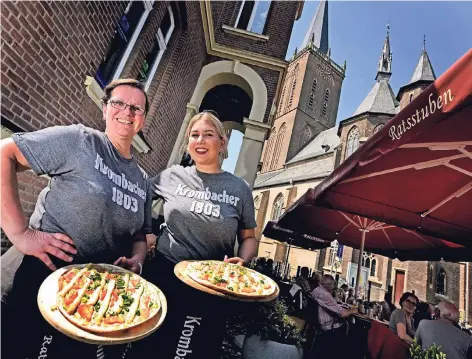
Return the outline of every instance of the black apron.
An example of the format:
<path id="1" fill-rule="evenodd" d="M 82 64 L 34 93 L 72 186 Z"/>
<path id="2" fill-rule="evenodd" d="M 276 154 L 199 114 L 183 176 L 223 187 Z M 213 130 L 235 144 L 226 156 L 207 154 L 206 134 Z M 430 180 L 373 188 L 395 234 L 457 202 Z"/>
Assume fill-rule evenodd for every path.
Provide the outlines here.
<path id="1" fill-rule="evenodd" d="M 225 321 L 231 306 L 228 300 L 204 293 L 193 288 L 180 281 L 174 274 L 174 268 L 175 264 L 158 253 L 156 258 L 146 263 L 144 267 L 143 277 L 161 289 L 167 299 L 168 311 L 162 326 L 154 333 L 145 339 L 132 343 L 124 358 L 175 359 L 179 358 L 192 359 L 202 358 L 207 359 L 220 358 L 221 346 L 225 331 Z"/>
<path id="2" fill-rule="evenodd" d="M 31 256 L 24 256 L 22 262 L 15 273 L 14 278 L 8 291 L 2 298 L 1 321 L 2 334 L 1 357 L 11 359 L 31 359 L 35 358 L 42 359 L 62 359 L 66 358 L 99 359 L 120 358 L 123 352 L 127 349 L 127 345 L 117 346 L 100 346 L 82 343 L 66 336 L 55 329 L 43 318 L 38 307 L 37 300 L 38 291 L 43 281 L 51 274 L 51 270 L 44 265 L 39 259 Z M 58 268 L 71 264 L 54 260 Z"/>

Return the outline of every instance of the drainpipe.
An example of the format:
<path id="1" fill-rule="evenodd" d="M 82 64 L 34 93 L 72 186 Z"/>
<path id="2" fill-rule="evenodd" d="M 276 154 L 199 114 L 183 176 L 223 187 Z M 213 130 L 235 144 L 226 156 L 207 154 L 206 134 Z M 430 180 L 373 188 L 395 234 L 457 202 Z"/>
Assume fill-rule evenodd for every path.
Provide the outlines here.
<path id="1" fill-rule="evenodd" d="M 470 288 L 469 281 L 469 262 L 466 262 L 466 279 L 465 298 L 465 323 L 468 324 L 469 324 L 469 292 Z"/>

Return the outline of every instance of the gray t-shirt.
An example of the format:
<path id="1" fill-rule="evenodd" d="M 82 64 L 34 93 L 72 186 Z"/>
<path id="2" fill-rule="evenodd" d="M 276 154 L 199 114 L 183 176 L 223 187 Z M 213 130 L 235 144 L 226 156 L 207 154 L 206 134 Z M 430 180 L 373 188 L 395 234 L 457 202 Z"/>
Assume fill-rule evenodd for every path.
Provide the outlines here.
<path id="1" fill-rule="evenodd" d="M 446 355 L 447 359 L 465 359 L 472 358 L 472 336 L 469 335 L 445 320 L 440 319 L 438 320 L 422 320 L 419 324 L 415 337 L 416 337 L 424 350 L 425 350 L 434 344 L 441 347 L 441 351 Z"/>
<path id="2" fill-rule="evenodd" d="M 253 199 L 250 187 L 244 180 L 227 172 L 216 174 L 201 173 L 194 167 L 184 167 L 176 165 L 165 170 L 151 180 L 153 187 L 154 195 L 164 199 L 164 218 L 166 224 L 157 244 L 158 251 L 171 261 L 176 262 L 193 259 L 201 260 L 206 259 L 222 260 L 224 255 L 233 256 L 234 244 L 239 230 L 256 228 Z"/>
<path id="3" fill-rule="evenodd" d="M 398 335 L 397 330 L 396 324 L 399 323 L 403 323 L 406 327 L 406 332 L 409 336 L 413 338 L 415 336 L 415 332 L 414 321 L 412 317 L 409 324 L 408 322 L 407 324 L 407 319 L 405 314 L 403 310 L 401 309 L 395 309 L 391 314 L 389 324 L 390 329 L 396 334 Z"/>
<path id="4" fill-rule="evenodd" d="M 74 262 L 100 262 L 111 263 L 121 256 L 129 256 L 132 244 L 132 238 L 137 232 L 152 233 L 152 227 L 150 185 L 147 174 L 140 168 L 134 159 L 126 159 L 117 151 L 104 133 L 81 125 L 53 127 L 30 133 L 21 133 L 11 136 L 37 175 L 48 174 L 51 178 L 49 184 L 40 194 L 33 214 L 30 220 L 30 227 L 51 233 L 60 232 L 72 238 L 78 251 Z"/>

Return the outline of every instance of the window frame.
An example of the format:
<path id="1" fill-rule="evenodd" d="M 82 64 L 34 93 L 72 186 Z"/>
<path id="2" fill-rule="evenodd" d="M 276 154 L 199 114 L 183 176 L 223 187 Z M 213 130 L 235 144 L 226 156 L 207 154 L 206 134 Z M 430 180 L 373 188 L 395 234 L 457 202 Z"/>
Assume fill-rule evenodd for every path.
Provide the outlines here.
<path id="1" fill-rule="evenodd" d="M 257 34 L 259 34 L 258 32 L 255 32 L 251 30 L 252 26 L 254 22 L 255 15 L 260 2 L 262 2 L 259 0 L 255 0 L 254 2 L 254 6 L 252 10 L 251 15 L 249 19 L 248 24 L 245 29 L 241 29 L 243 30 Z M 239 21 L 241 17 L 246 1 L 251 1 L 249 0 L 241 0 L 241 4 L 236 20 L 234 24 L 234 28 L 240 29 L 238 26 Z M 260 34 L 264 35 L 266 25 L 268 16 L 267 15 L 262 32 Z M 268 10 L 268 13 L 272 4 L 272 1 L 263 1 L 266 2 L 270 2 Z"/>
<path id="2" fill-rule="evenodd" d="M 277 221 L 279 219 L 283 212 L 284 200 L 285 200 L 283 194 L 281 193 L 279 193 L 274 201 L 271 217 L 272 222 L 273 221 Z M 275 214 L 277 214 L 277 217 L 275 217 Z"/>
<path id="3" fill-rule="evenodd" d="M 349 130 L 347 138 L 346 145 L 345 159 L 346 159 L 350 156 L 359 148 L 360 144 L 359 140 L 360 136 L 359 130 L 357 126 L 354 126 Z M 353 132 L 357 132 L 357 137 L 355 137 L 356 141 L 354 139 L 354 136 L 352 136 L 352 142 L 351 140 L 351 136 Z M 354 145 L 357 144 L 357 146 Z M 348 151 L 351 150 L 351 152 Z M 351 142 L 351 146 L 350 145 Z"/>
<path id="4" fill-rule="evenodd" d="M 111 78 L 110 82 L 119 79 L 122 73 L 131 53 L 142 30 L 149 14 L 152 9 L 155 0 L 142 0 L 144 7 L 144 11 L 141 15 L 140 19 L 129 42 L 113 75 Z M 124 12 L 126 12 L 132 5 L 133 1 L 130 1 L 126 8 Z"/>
<path id="5" fill-rule="evenodd" d="M 168 5 L 167 9 L 170 15 L 171 25 L 165 37 L 162 32 L 161 26 L 159 26 L 156 36 L 157 41 L 160 49 L 154 60 L 145 83 L 145 91 L 148 91 L 156 73 L 165 51 L 167 50 L 167 46 L 174 31 L 175 27 L 175 19 L 171 5 Z"/>

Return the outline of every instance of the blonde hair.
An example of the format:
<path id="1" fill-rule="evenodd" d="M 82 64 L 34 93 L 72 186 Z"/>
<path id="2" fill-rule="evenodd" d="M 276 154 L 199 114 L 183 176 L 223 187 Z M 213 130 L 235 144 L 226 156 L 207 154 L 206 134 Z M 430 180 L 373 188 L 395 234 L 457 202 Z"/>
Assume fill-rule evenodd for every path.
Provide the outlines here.
<path id="1" fill-rule="evenodd" d="M 228 158 L 228 141 L 224 127 L 221 121 L 212 113 L 208 111 L 204 111 L 197 114 L 191 118 L 187 127 L 183 144 L 181 148 L 181 154 L 188 150 L 187 149 L 189 143 L 190 133 L 195 123 L 200 120 L 205 120 L 215 128 L 216 132 L 220 139 L 224 140 L 223 149 L 219 155 L 221 164 L 224 159 Z"/>

